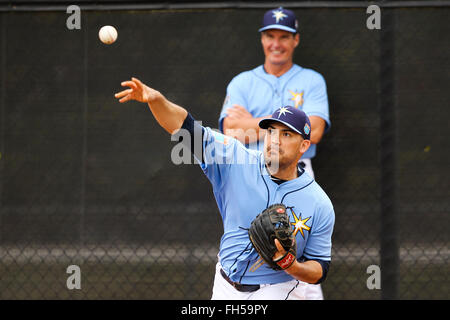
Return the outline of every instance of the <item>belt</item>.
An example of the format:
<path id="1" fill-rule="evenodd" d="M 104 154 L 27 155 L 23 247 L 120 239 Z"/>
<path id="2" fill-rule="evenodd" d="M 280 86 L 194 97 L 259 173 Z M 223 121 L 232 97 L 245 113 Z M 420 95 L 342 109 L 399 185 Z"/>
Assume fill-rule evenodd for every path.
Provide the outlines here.
<path id="1" fill-rule="evenodd" d="M 253 292 L 258 290 L 259 288 L 260 290 L 260 285 L 254 285 L 242 284 L 237 282 L 233 282 L 226 274 L 223 270 L 224 269 L 220 269 L 220 272 L 223 278 L 229 283 L 237 290 L 241 292 Z"/>

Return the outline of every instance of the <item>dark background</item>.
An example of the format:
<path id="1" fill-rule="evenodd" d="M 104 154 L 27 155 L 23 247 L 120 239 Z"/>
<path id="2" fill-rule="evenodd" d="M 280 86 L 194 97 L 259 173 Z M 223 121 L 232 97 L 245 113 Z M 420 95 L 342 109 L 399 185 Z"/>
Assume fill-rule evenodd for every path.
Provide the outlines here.
<path id="1" fill-rule="evenodd" d="M 209 183 L 197 165 L 173 165 L 170 155 L 174 144 L 167 133 L 157 125 L 146 105 L 135 102 L 120 105 L 114 97 L 122 81 L 134 76 L 166 95 L 170 100 L 186 108 L 205 125 L 216 128 L 227 84 L 236 74 L 262 64 L 264 59 L 257 30 L 264 12 L 277 5 L 248 8 L 207 6 L 175 9 L 132 9 L 130 3 L 111 1 L 119 6 L 107 9 L 88 1 L 81 13 L 81 30 L 67 30 L 64 2 L 56 7 L 47 6 L 59 1 L 31 2 L 14 1 L 0 5 L 0 153 L 0 299 L 210 299 L 222 224 Z M 323 289 L 326 299 L 449 299 L 449 126 L 449 6 L 382 6 L 381 30 L 368 30 L 366 8 L 359 1 L 353 6 L 315 7 L 310 2 L 297 2 L 293 8 L 299 19 L 301 41 L 294 58 L 297 64 L 319 71 L 327 81 L 332 127 L 320 144 L 313 165 L 317 180 L 330 197 L 335 207 L 336 223 L 333 238 L 333 262 Z M 381 265 L 381 273 L 394 277 L 379 290 L 369 290 L 366 285 L 368 265 Z M 66 267 L 71 264 L 78 264 L 82 271 L 82 290 L 69 291 L 66 287 Z M 98 28 L 107 24 L 116 26 L 119 36 L 114 45 L 103 45 L 98 38 Z M 388 162 L 382 155 L 387 145 L 396 155 Z M 386 249 L 379 245 L 386 235 L 396 240 Z M 387 111 L 393 127 L 388 128 L 381 114 Z M 395 262 L 395 267 L 382 268 L 385 257 Z M 392 36 L 384 41 L 382 28 L 389 28 Z M 392 192 L 386 212 L 386 185 Z M 167 8 L 180 1 L 164 3 Z"/>

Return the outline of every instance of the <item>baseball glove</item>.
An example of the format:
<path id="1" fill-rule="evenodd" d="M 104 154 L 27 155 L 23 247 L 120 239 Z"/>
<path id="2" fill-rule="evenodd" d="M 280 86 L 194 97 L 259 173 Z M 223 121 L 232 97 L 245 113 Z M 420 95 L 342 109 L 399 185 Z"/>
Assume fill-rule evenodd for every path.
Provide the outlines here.
<path id="1" fill-rule="evenodd" d="M 286 269 L 292 265 L 296 259 L 297 245 L 292 229 L 289 222 L 289 218 L 286 211 L 286 207 L 282 204 L 274 204 L 269 207 L 259 214 L 252 222 L 249 231 L 248 230 L 250 240 L 258 253 L 271 268 L 275 270 L 282 270 Z M 274 242 L 275 239 L 278 239 L 280 243 L 286 251 L 285 255 L 280 258 L 273 260 L 274 255 L 278 250 Z"/>

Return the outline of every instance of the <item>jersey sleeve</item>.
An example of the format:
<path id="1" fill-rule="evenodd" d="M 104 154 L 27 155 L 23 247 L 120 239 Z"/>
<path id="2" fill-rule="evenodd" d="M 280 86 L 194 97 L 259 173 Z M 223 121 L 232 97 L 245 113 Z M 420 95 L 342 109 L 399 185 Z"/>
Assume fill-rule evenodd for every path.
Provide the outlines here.
<path id="1" fill-rule="evenodd" d="M 311 260 L 318 259 L 326 261 L 331 261 L 331 253 L 332 241 L 331 237 L 333 232 L 335 217 L 334 210 L 330 202 L 325 205 L 320 207 L 318 212 L 317 219 L 314 223 L 312 227 L 311 233 L 308 238 L 303 254 L 306 258 Z"/>
<path id="2" fill-rule="evenodd" d="M 213 130 L 211 128 L 205 127 L 203 135 L 203 157 L 202 161 L 196 158 L 205 174 L 208 178 L 215 189 L 223 186 L 233 165 L 238 164 L 242 161 L 245 162 L 248 156 L 246 148 L 241 143 L 235 139 Z"/>
<path id="3" fill-rule="evenodd" d="M 246 149 L 244 145 L 234 138 L 227 136 L 210 128 L 202 126 L 200 121 L 195 121 L 189 112 L 182 125 L 181 129 L 172 136 L 172 141 L 177 141 L 182 144 L 183 155 L 187 149 L 193 156 L 195 160 L 201 167 L 215 189 L 221 188 L 225 181 L 232 166 L 236 164 L 242 164 L 249 163 L 252 159 L 254 163 L 254 157 L 250 156 L 250 152 Z M 176 153 L 181 149 L 177 149 Z"/>
<path id="4" fill-rule="evenodd" d="M 237 76 L 228 84 L 226 94 L 222 108 L 219 118 L 219 130 L 223 133 L 223 121 L 226 116 L 226 111 L 235 104 L 237 104 L 247 108 L 248 104 L 244 93 L 245 91 L 245 81 L 243 81 L 244 76 L 245 75 L 241 74 Z"/>
<path id="5" fill-rule="evenodd" d="M 326 133 L 328 131 L 331 125 L 329 114 L 329 106 L 328 102 L 327 89 L 325 80 L 322 75 L 316 72 L 313 72 L 310 81 L 310 89 L 306 91 L 304 99 L 303 111 L 309 116 L 317 116 L 325 120 L 326 124 L 325 131 Z"/>

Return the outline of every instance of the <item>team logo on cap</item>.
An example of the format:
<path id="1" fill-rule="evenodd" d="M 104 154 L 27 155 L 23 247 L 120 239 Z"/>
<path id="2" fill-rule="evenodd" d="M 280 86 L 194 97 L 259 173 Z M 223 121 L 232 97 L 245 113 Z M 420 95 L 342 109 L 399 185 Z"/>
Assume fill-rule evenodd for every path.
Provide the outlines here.
<path id="1" fill-rule="evenodd" d="M 279 21 L 284 19 L 284 18 L 288 16 L 284 13 L 283 13 L 282 9 L 278 9 L 278 10 L 271 11 L 273 12 L 273 18 L 277 19 L 276 20 L 276 23 L 279 23 Z"/>
<path id="2" fill-rule="evenodd" d="M 286 108 L 286 107 L 282 107 L 278 110 L 279 116 L 278 114 L 278 119 L 279 119 L 281 115 L 285 116 L 287 112 L 288 113 L 292 114 L 293 113 Z"/>
<path id="3" fill-rule="evenodd" d="M 304 133 L 307 135 L 309 135 L 310 131 L 310 126 L 306 123 L 304 127 Z"/>

